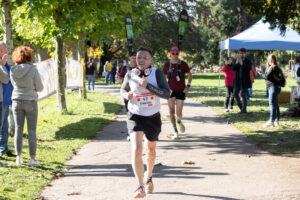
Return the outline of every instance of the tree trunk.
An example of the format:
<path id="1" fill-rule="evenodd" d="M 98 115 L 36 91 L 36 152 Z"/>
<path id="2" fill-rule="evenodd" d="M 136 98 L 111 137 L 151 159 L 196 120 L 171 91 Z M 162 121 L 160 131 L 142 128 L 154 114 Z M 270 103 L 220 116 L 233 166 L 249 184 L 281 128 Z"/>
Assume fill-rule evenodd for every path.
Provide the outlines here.
<path id="1" fill-rule="evenodd" d="M 56 57 L 57 71 L 57 107 L 59 112 L 63 111 L 67 111 L 66 101 L 65 94 L 65 57 L 63 39 L 59 36 L 57 36 L 56 41 L 56 53 L 57 59 Z"/>
<path id="2" fill-rule="evenodd" d="M 81 89 L 79 91 L 79 96 L 84 99 L 88 98 L 87 97 L 86 95 L 85 82 L 85 67 L 86 59 L 85 61 L 86 49 L 86 43 L 84 31 L 79 34 L 78 47 L 78 56 L 82 64 L 83 70 L 83 80 Z"/>
<path id="3" fill-rule="evenodd" d="M 37 52 L 38 62 L 41 62 L 50 58 L 50 57 L 48 53 L 48 49 L 46 48 L 37 48 Z"/>
<path id="4" fill-rule="evenodd" d="M 12 60 L 13 45 L 12 32 L 12 20 L 11 15 L 12 5 L 11 0 L 2 0 L 2 12 L 3 20 L 4 38 L 4 42 L 6 43 L 7 49 L 8 59 L 7 63 L 11 66 L 14 64 Z"/>

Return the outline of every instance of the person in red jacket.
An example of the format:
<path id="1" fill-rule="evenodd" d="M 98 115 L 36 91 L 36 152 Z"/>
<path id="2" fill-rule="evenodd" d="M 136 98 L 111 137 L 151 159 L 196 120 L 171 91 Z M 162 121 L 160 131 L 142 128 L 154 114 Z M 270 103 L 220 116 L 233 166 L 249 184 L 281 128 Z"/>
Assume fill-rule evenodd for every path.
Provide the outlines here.
<path id="1" fill-rule="evenodd" d="M 233 64 L 232 58 L 228 57 L 225 62 L 225 63 L 221 69 L 221 71 L 223 71 L 225 75 L 225 81 L 226 93 L 226 97 L 224 103 L 224 112 L 232 112 L 233 110 L 234 100 L 233 87 L 233 83 L 235 75 L 235 71 L 232 70 L 232 62 Z M 228 110 L 229 103 L 230 101 L 230 110 Z"/>

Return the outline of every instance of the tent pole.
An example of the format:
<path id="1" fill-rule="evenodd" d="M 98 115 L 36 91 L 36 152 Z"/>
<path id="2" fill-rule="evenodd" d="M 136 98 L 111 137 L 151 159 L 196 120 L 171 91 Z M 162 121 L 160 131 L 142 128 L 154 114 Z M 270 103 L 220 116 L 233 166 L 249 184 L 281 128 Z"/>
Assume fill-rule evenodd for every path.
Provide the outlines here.
<path id="1" fill-rule="evenodd" d="M 230 49 L 228 47 L 227 53 L 227 57 L 230 57 Z"/>

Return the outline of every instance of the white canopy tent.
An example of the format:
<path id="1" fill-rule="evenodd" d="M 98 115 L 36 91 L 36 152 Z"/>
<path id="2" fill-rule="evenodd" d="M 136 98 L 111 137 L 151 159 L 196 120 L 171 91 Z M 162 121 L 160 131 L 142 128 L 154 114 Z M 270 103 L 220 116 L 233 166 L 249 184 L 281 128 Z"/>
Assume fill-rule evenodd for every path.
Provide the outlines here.
<path id="1" fill-rule="evenodd" d="M 240 33 L 239 34 L 225 40 L 221 41 L 220 48 L 220 55 L 219 66 L 221 67 L 221 55 L 222 50 L 228 50 L 228 56 L 230 50 L 237 50 L 241 48 L 245 48 L 247 50 L 289 50 L 300 51 L 300 34 L 296 31 L 288 27 L 287 28 L 285 34 L 281 35 L 279 28 L 270 29 L 271 25 L 267 22 L 268 23 L 263 23 L 264 19 L 262 19 L 256 23 Z M 220 88 L 220 73 L 219 75 L 219 86 Z M 218 89 L 218 97 L 219 95 L 219 88 Z"/>

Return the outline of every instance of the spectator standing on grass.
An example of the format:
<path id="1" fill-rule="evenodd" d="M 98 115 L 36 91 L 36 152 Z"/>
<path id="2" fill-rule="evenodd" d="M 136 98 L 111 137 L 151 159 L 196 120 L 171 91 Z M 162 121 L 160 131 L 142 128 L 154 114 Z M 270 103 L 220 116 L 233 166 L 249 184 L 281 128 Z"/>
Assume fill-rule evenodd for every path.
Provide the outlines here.
<path id="1" fill-rule="evenodd" d="M 239 56 L 233 66 L 233 70 L 236 71 L 234 82 L 234 95 L 236 99 L 238 107 L 239 107 L 241 111 L 240 113 L 247 113 L 247 92 L 248 88 L 251 88 L 250 73 L 252 66 L 251 61 L 247 58 L 246 57 L 246 50 L 245 48 L 241 48 L 240 50 L 239 48 Z M 240 99 L 240 98 L 240 94 L 242 98 L 242 103 Z"/>
<path id="2" fill-rule="evenodd" d="M 300 56 L 298 57 L 296 57 L 295 61 L 295 65 L 293 69 L 294 77 L 298 78 L 297 77 L 297 71 L 300 66 Z"/>
<path id="3" fill-rule="evenodd" d="M 89 58 L 89 60 L 86 65 L 86 74 L 88 78 L 88 90 L 90 90 L 90 85 L 92 81 L 92 89 L 94 92 L 95 79 L 96 69 L 95 64 L 93 58 Z"/>
<path id="4" fill-rule="evenodd" d="M 277 61 L 275 55 L 271 54 L 268 57 L 267 62 L 267 66 L 266 71 L 263 75 L 263 71 L 259 71 L 262 75 L 265 80 L 268 90 L 269 96 L 270 114 L 270 118 L 268 122 L 263 126 L 265 127 L 270 127 L 279 126 L 280 112 L 278 99 L 278 95 L 279 95 L 281 91 L 281 87 L 285 84 L 285 79 L 283 73 L 281 69 L 277 64 Z M 282 84 L 281 80 L 284 81 L 284 84 Z"/>
<path id="5" fill-rule="evenodd" d="M 1 42 L 0 45 L 0 160 L 5 160 L 2 156 L 6 154 L 8 156 L 14 156 L 8 148 L 8 125 L 7 127 L 7 131 L 5 131 L 5 127 L 3 127 L 3 124 L 5 117 L 8 118 L 8 114 L 6 117 L 7 112 L 9 111 L 8 106 L 2 104 L 6 103 L 7 102 L 2 100 L 4 100 L 3 95 L 3 84 L 8 84 L 9 82 L 9 76 L 7 72 L 7 65 L 8 67 L 7 60 L 7 50 L 5 42 Z M 6 97 L 5 100 L 7 100 Z M 4 131 L 1 130 L 3 129 Z"/>
<path id="6" fill-rule="evenodd" d="M 232 62 L 233 64 L 232 58 L 228 57 L 225 63 L 221 69 L 221 71 L 223 71 L 225 75 L 225 81 L 226 95 L 224 103 L 224 112 L 232 112 L 233 110 L 234 101 L 233 86 L 232 88 L 234 78 L 235 76 L 235 71 L 232 70 Z M 228 108 L 230 102 L 230 111 Z"/>
<path id="7" fill-rule="evenodd" d="M 16 163 L 18 165 L 23 165 L 22 152 L 23 135 L 24 123 L 26 117 L 27 123 L 28 137 L 30 156 L 30 161 L 29 165 L 34 166 L 39 166 L 39 163 L 36 159 L 36 153 L 37 143 L 36 130 L 38 114 L 38 103 L 37 105 L 38 96 L 37 92 L 42 91 L 43 87 L 39 73 L 35 65 L 32 64 L 33 58 L 33 51 L 30 47 L 24 46 L 19 46 L 14 50 L 13 55 L 13 61 L 17 64 L 11 68 L 11 73 L 10 75 L 12 84 L 14 88 L 12 95 L 12 107 L 15 124 L 15 149 L 17 154 Z"/>

